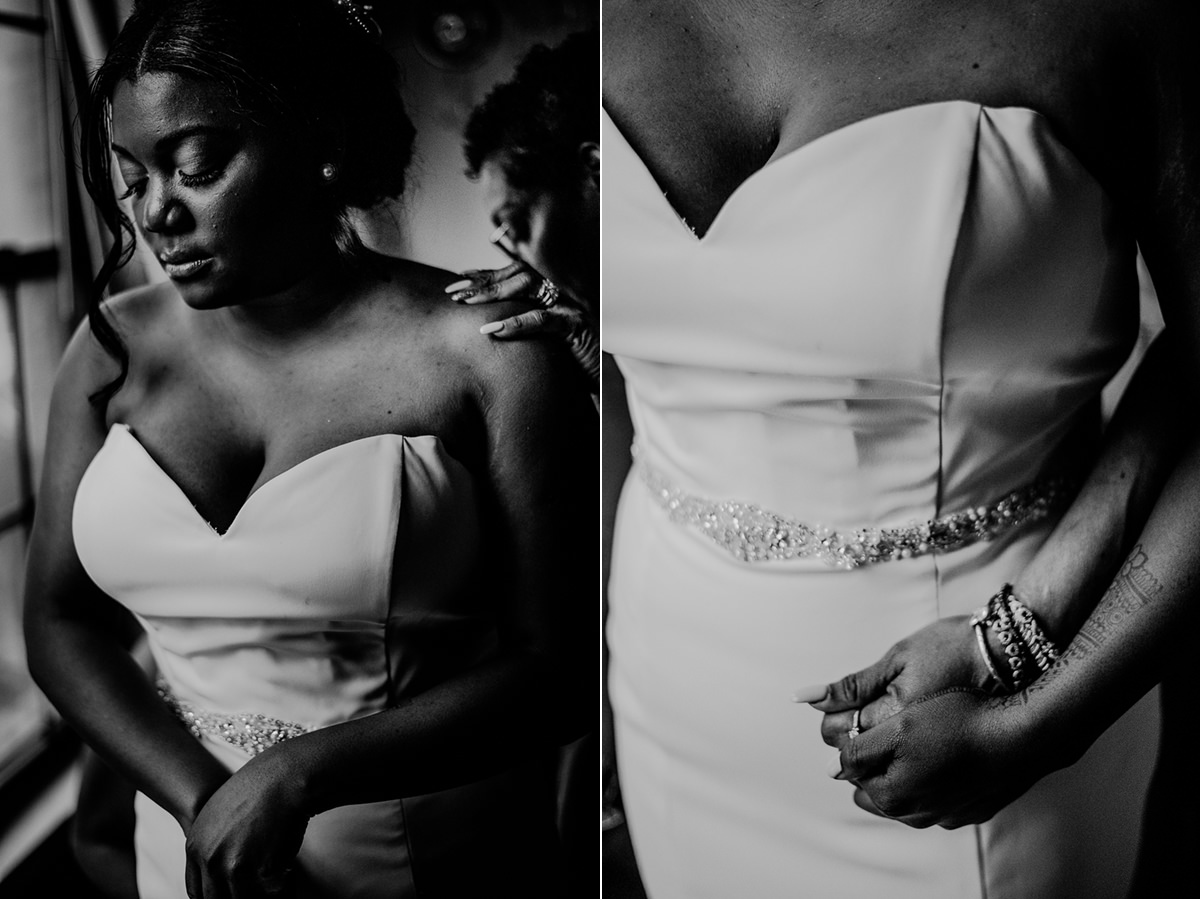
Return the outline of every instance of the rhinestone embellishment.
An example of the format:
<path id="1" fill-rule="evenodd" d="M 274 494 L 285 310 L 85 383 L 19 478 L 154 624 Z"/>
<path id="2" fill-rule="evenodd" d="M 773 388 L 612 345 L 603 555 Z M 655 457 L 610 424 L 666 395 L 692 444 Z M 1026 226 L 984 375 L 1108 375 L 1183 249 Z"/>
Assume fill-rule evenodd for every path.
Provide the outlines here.
<path id="1" fill-rule="evenodd" d="M 634 461 L 642 479 L 673 522 L 698 528 L 703 534 L 743 562 L 815 558 L 834 568 L 850 569 L 869 564 L 952 550 L 980 541 L 991 540 L 1011 530 L 1043 519 L 1065 504 L 1072 492 L 1070 480 L 1062 477 L 1045 478 L 1011 492 L 994 503 L 894 528 L 866 528 L 843 534 L 821 525 L 808 525 L 750 504 L 736 501 L 715 501 L 693 496 L 671 485 L 665 477 L 639 457 Z"/>
<path id="2" fill-rule="evenodd" d="M 166 683 L 160 680 L 157 685 L 159 695 L 197 739 L 205 735 L 213 736 L 253 756 L 277 744 L 308 732 L 313 728 L 259 714 L 225 714 L 208 711 L 177 698 Z"/>

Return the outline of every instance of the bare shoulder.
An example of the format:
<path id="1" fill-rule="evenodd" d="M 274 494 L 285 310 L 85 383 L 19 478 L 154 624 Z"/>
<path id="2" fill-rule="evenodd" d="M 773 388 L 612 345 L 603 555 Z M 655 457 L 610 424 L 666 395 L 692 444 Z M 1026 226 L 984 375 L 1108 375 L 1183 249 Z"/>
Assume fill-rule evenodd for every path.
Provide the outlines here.
<path id="1" fill-rule="evenodd" d="M 63 353 L 56 382 L 67 388 L 78 388 L 91 392 L 119 375 L 121 366 L 116 358 L 97 337 L 89 319 L 85 316 L 78 324 Z M 127 347 L 133 342 L 139 342 L 147 334 L 161 329 L 164 285 L 152 284 L 131 289 L 109 299 L 101 306 L 98 315 L 111 326 L 114 336 Z"/>
<path id="2" fill-rule="evenodd" d="M 495 340 L 479 332 L 482 326 L 526 311 L 531 307 L 526 303 L 511 301 L 477 305 L 457 304 L 449 300 L 443 288 L 461 278 L 459 274 L 441 269 L 412 263 L 404 263 L 393 271 L 395 314 L 393 318 L 394 327 L 420 335 L 421 355 L 432 356 L 448 377 L 453 371 L 468 382 L 467 386 L 485 399 L 543 389 L 548 380 L 575 379 L 574 364 L 558 339 L 548 336 L 506 341 Z M 393 346 L 403 346 L 402 334 L 397 334 Z"/>
<path id="3" fill-rule="evenodd" d="M 175 365 L 188 355 L 181 351 L 188 338 L 186 308 L 174 287 L 169 282 L 156 282 L 125 291 L 106 300 L 96 315 L 108 325 L 113 341 L 103 341 L 86 317 L 81 321 L 64 352 L 56 381 L 56 391 L 90 397 L 114 382 L 136 376 L 143 369 Z M 123 371 L 122 353 L 129 370 Z"/>
<path id="4" fill-rule="evenodd" d="M 138 360 L 176 355 L 179 341 L 184 339 L 182 326 L 187 308 L 170 282 L 155 282 L 127 290 L 108 299 L 101 308 L 101 313 L 132 358 Z"/>

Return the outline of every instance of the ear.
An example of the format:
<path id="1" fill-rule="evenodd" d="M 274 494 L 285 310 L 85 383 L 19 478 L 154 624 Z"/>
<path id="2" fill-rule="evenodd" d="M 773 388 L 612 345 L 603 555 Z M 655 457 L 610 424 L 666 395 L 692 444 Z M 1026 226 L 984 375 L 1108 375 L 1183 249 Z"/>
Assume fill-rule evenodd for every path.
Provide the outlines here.
<path id="1" fill-rule="evenodd" d="M 346 138 L 346 130 L 345 123 L 341 121 L 332 122 L 326 119 L 319 119 L 315 133 L 315 147 L 318 165 L 330 163 L 341 169 L 345 158 Z"/>
<path id="2" fill-rule="evenodd" d="M 598 190 L 600 182 L 600 148 L 596 142 L 583 142 L 579 148 L 579 155 L 588 179 L 592 186 Z"/>

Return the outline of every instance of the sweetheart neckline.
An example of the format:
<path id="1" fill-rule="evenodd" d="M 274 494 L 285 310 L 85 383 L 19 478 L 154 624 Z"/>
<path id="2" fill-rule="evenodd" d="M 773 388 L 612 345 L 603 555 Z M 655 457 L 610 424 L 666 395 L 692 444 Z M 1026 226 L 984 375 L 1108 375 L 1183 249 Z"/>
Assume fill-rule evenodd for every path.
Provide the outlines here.
<path id="1" fill-rule="evenodd" d="M 396 439 L 405 443 L 413 441 L 432 441 L 436 446 L 441 447 L 446 458 L 451 459 L 455 458 L 444 450 L 441 439 L 435 435 L 419 435 L 411 437 L 392 433 L 384 433 L 364 436 L 328 447 L 278 472 L 256 486 L 244 499 L 226 528 L 221 531 L 209 521 L 183 489 L 155 458 L 135 434 L 131 426 L 123 422 L 113 422 L 108 433 L 123 433 L 137 449 L 139 453 L 170 486 L 176 495 L 182 499 L 195 515 L 216 538 L 223 540 L 233 532 L 256 497 L 281 479 L 286 480 L 300 469 L 342 450 L 376 440 Z"/>
<path id="2" fill-rule="evenodd" d="M 907 114 L 935 109 L 965 106 L 976 109 L 981 113 L 1006 110 L 1019 112 L 1046 124 L 1046 130 L 1052 141 L 1085 171 L 1077 156 L 1054 132 L 1046 115 L 1031 107 L 1018 105 L 1006 106 L 993 106 L 966 99 L 947 99 L 907 105 L 869 115 L 828 131 L 778 156 L 773 156 L 761 167 L 750 173 L 724 200 L 703 234 L 696 232 L 686 221 L 662 190 L 657 180 L 644 161 L 602 105 L 601 113 L 642 171 L 657 188 L 660 200 L 672 214 L 686 234 L 698 245 L 703 245 L 726 214 L 731 205 L 748 186 L 782 164 L 809 155 L 806 151 L 864 127 Z M 1089 176 L 1103 192 L 1103 186 L 1088 172 Z"/>

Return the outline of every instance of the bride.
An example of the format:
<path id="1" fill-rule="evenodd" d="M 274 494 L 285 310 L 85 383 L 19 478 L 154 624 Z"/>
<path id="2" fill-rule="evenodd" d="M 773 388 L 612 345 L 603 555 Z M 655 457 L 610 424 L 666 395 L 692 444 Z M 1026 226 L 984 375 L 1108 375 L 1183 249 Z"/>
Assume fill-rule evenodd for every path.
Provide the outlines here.
<path id="1" fill-rule="evenodd" d="M 621 796 L 638 864 L 650 897 L 1123 897 L 1131 881 L 1160 722 L 1152 688 L 1200 567 L 1190 534 L 1197 484 L 1195 447 L 1183 442 L 1164 396 L 1193 397 L 1200 386 L 1195 222 L 1197 123 L 1188 99 L 1191 13 L 1119 1 L 1081 11 L 1077 4 L 624 2 L 604 3 L 604 348 L 618 363 L 630 416 L 605 419 L 606 451 L 629 469 L 617 507 L 608 588 L 609 679 Z M 1167 324 L 1102 440 L 1099 394 L 1127 358 L 1138 333 L 1137 249 L 1153 275 Z M 634 454 L 609 437 L 632 426 Z"/>
<path id="2" fill-rule="evenodd" d="M 96 75 L 84 124 L 84 157 L 90 188 L 116 239 L 99 287 L 129 251 L 134 231 L 112 192 L 114 158 L 140 236 L 163 264 L 168 280 L 99 302 L 69 345 L 54 390 L 45 467 L 28 561 L 26 630 L 31 670 L 45 692 L 94 750 L 135 786 L 137 875 L 141 899 L 275 895 L 392 897 L 487 894 L 498 880 L 522 895 L 559 895 L 552 764 L 554 748 L 590 728 L 591 618 L 583 604 L 562 601 L 593 584 L 595 416 L 569 354 L 544 341 L 491 344 L 478 333 L 494 312 L 446 304 L 441 289 L 453 274 L 366 251 L 348 225 L 349 210 L 401 194 L 413 132 L 396 92 L 392 62 L 360 8 L 321 0 L 139 2 Z M 143 625 L 159 681 L 151 684 L 112 626 L 119 603 Z"/>

